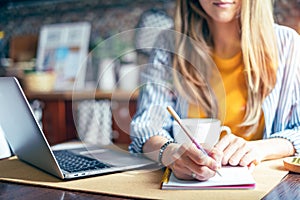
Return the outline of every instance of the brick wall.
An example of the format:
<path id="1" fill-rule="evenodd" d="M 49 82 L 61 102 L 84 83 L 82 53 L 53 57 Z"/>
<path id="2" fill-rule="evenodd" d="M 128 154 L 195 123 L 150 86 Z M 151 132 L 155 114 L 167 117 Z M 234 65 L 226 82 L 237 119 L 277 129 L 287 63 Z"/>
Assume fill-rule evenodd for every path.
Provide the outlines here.
<path id="1" fill-rule="evenodd" d="M 4 30 L 6 34 L 4 39 L 5 53 L 8 54 L 9 41 L 14 36 L 25 35 L 29 34 L 38 35 L 40 28 L 43 24 L 47 24 L 82 21 L 88 21 L 92 23 L 91 45 L 100 37 L 104 38 L 109 36 L 113 33 L 119 32 L 135 28 L 140 15 L 146 10 L 153 8 L 158 8 L 165 9 L 169 15 L 172 15 L 174 10 L 175 0 L 97 0 L 52 0 L 39 1 L 35 0 L 34 3 L 14 4 L 6 6 L 0 7 L 0 30 Z M 275 8 L 274 10 L 277 22 L 291 27 L 295 29 L 300 33 L 300 0 L 275 0 Z"/>
<path id="2" fill-rule="evenodd" d="M 299 35 L 300 33 L 300 0 L 275 0 L 275 10 L 274 8 L 275 17 L 277 21 L 279 24 L 283 24 L 291 27 L 298 31 Z"/>
<path id="3" fill-rule="evenodd" d="M 99 37 L 105 38 L 116 32 L 121 32 L 126 30 L 135 28 L 140 15 L 145 11 L 151 8 L 163 9 L 171 16 L 174 9 L 174 0 L 109 0 L 111 1 L 103 0 L 49 0 L 41 1 L 33 0 L 34 3 L 20 4 L 13 4 L 10 6 L 0 8 L 0 30 L 5 31 L 5 35 L 6 53 L 8 53 L 8 44 L 11 37 L 27 34 L 32 35 L 38 35 L 40 29 L 42 25 L 47 24 L 61 23 L 83 21 L 87 21 L 92 24 L 91 45 L 96 42 Z"/>

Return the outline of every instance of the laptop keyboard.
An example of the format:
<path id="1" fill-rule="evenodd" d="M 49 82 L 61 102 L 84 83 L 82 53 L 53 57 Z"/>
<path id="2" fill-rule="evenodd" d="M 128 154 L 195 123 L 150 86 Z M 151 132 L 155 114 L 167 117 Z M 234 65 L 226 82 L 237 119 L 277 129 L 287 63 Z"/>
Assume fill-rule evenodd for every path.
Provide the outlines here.
<path id="1" fill-rule="evenodd" d="M 60 151 L 55 151 L 53 152 L 61 169 L 62 169 L 68 172 L 77 172 L 90 170 L 94 170 L 108 168 L 112 167 L 112 165 L 106 164 L 95 159 L 75 154 L 67 150 L 58 150 Z"/>

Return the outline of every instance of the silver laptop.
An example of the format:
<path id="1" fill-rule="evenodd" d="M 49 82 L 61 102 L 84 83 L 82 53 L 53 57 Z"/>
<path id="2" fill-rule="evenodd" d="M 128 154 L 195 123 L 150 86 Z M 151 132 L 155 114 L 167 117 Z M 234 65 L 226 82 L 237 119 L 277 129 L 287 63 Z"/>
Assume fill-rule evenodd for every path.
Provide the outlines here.
<path id="1" fill-rule="evenodd" d="M 47 141 L 43 132 L 35 118 L 35 117 L 21 87 L 17 79 L 13 77 L 0 77 L 0 124 L 5 134 L 5 136 L 14 154 L 21 160 L 62 179 L 70 179 L 94 175 L 98 175 L 135 169 L 147 166 L 154 164 L 154 162 L 146 158 L 132 155 L 117 148 L 113 148 L 90 146 L 84 146 L 74 149 L 52 150 Z"/>

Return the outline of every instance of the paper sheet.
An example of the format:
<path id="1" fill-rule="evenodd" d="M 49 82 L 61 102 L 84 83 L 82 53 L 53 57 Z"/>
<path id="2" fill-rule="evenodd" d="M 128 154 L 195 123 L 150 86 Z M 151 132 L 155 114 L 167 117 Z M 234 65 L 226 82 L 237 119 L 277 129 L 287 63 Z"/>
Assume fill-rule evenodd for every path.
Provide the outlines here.
<path id="1" fill-rule="evenodd" d="M 176 178 L 172 172 L 171 174 L 168 182 L 163 183 L 162 188 L 163 189 L 253 189 L 255 186 L 255 181 L 251 173 L 248 169 L 247 167 L 236 167 L 226 166 L 221 168 L 219 172 L 220 172 L 222 176 L 217 175 L 217 174 L 213 177 L 206 181 L 190 180 L 181 180 Z"/>
<path id="2" fill-rule="evenodd" d="M 6 139 L 4 135 L 4 133 L 0 125 L 0 159 L 6 158 L 11 156 L 12 154 L 10 150 L 9 146 Z"/>

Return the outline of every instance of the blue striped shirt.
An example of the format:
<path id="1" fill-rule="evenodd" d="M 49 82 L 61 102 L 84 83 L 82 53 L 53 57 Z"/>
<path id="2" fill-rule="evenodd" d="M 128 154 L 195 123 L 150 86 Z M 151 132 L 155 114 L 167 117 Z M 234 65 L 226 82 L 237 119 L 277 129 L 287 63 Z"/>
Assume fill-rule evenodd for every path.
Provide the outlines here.
<path id="1" fill-rule="evenodd" d="M 172 125 L 173 120 L 166 110 L 167 105 L 172 106 L 182 119 L 187 117 L 188 103 L 186 99 L 177 92 L 173 84 L 172 65 L 172 55 L 165 43 L 164 38 L 157 43 L 163 48 L 155 48 L 152 52 L 149 63 L 141 73 L 141 85 L 137 111 L 130 125 L 130 134 L 132 142 L 129 146 L 130 153 L 142 153 L 143 144 L 151 137 L 157 135 L 163 136 L 173 141 Z M 264 139 L 271 138 L 284 138 L 290 141 L 293 145 L 298 155 L 300 152 L 300 37 L 296 31 L 287 27 L 279 25 L 274 25 L 278 45 L 279 55 L 279 64 L 277 74 L 277 81 L 274 88 L 264 101 L 262 105 L 265 121 Z"/>

